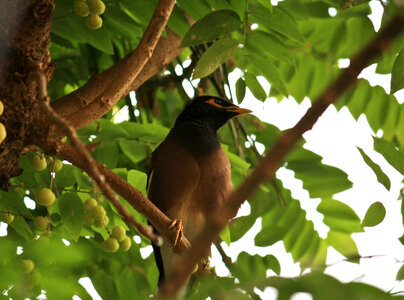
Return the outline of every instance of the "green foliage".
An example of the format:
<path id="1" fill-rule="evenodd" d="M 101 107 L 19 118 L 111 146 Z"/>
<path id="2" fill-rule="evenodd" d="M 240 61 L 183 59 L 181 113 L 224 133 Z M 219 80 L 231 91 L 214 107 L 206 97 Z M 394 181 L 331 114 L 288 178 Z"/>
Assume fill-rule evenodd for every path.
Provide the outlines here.
<path id="1" fill-rule="evenodd" d="M 285 0 L 273 6 L 268 0 L 178 0 L 167 26 L 183 38 L 181 46 L 186 48 L 168 67 L 136 91 L 136 101 L 126 98 L 118 102 L 111 111 L 78 132 L 79 137 L 85 144 L 92 144 L 92 156 L 145 195 L 149 156 L 165 137 L 189 97 L 182 85 L 192 83 L 195 91 L 222 96 L 229 86 L 235 86 L 236 95 L 231 95 L 239 104 L 244 100 L 247 86 L 257 100 L 264 101 L 269 97 L 292 97 L 299 103 L 307 97 L 313 102 L 341 71 L 338 63 L 340 59 L 351 58 L 377 35 L 369 19 L 370 7 L 368 2 Z M 142 237 L 135 243 L 133 237 L 140 235 L 127 224 L 100 192 L 85 172 L 65 162 L 59 172 L 30 166 L 34 154 L 29 153 L 20 158 L 21 175 L 13 179 L 10 191 L 0 191 L 0 214 L 14 215 L 14 220 L 7 225 L 7 235 L 0 237 L 0 292 L 16 299 L 35 298 L 45 290 L 47 299 L 68 299 L 77 294 L 82 300 L 92 298 L 77 281 L 88 276 L 102 299 L 147 299 L 156 293 L 158 275 L 153 256 L 143 257 L 140 249 L 150 246 L 150 242 Z M 342 283 L 324 273 L 329 247 L 333 247 L 349 261 L 358 263 L 360 256 L 352 233 L 363 233 L 365 226 L 375 226 L 385 219 L 386 212 L 382 202 L 372 203 L 362 222 L 350 203 L 335 200 L 334 195 L 353 187 L 348 174 L 339 168 L 323 163 L 321 156 L 304 148 L 302 142 L 288 154 L 282 166 L 291 171 L 311 198 L 320 198 L 317 210 L 323 217 L 322 223 L 329 228 L 327 235 L 320 235 L 296 196 L 277 178 L 260 186 L 256 194 L 248 199 L 250 211 L 231 220 L 219 237 L 231 247 L 248 233 L 253 226 L 258 226 L 258 233 L 253 237 L 254 245 L 248 245 L 227 265 L 229 275 L 221 277 L 207 276 L 194 283 L 186 299 L 252 299 L 254 289 L 277 288 L 279 299 L 286 299 L 298 292 L 310 293 L 316 299 L 391 299 L 392 295 L 366 284 L 355 282 Z M 56 68 L 49 86 L 49 96 L 54 101 L 84 85 L 94 75 L 108 69 L 137 47 L 158 0 L 129 0 L 107 1 L 101 29 L 93 30 L 86 26 L 86 19 L 79 16 L 73 2 L 56 0 L 56 10 L 52 21 L 50 52 Z M 380 86 L 373 86 L 365 79 L 359 79 L 356 85 L 342 96 L 336 105 L 337 109 L 347 108 L 355 120 L 364 115 L 375 133 L 382 129 L 374 139 L 374 150 L 399 172 L 404 175 L 404 105 L 398 102 L 393 93 L 403 88 L 403 57 L 404 35 L 400 35 L 376 62 L 376 71 L 381 74 L 392 74 L 390 95 Z M 258 163 L 259 153 L 249 142 L 262 143 L 267 151 L 283 131 L 250 115 L 220 130 L 220 141 L 231 163 L 233 184 L 236 188 Z M 252 247 L 268 247 L 281 242 L 285 249 L 307 274 L 293 278 L 279 277 L 282 266 L 277 256 L 252 254 Z M 391 178 L 370 158 L 374 155 L 358 147 L 361 157 L 388 191 L 392 187 Z M 35 205 L 35 196 L 41 188 L 51 188 L 56 200 L 48 206 Z M 100 226 L 96 226 L 92 210 L 83 206 L 90 197 L 96 200 Z M 22 260 L 33 261 L 33 269 L 27 275 L 15 266 Z M 146 225 L 146 219 L 121 198 L 121 202 L 138 221 Z M 34 225 L 38 217 L 51 222 L 45 227 Z M 130 109 L 135 110 L 130 118 L 120 119 Z M 392 13 L 383 14 L 382 24 L 387 23 Z M 270 84 L 269 95 L 260 82 L 266 81 Z M 397 280 L 403 280 L 403 267 L 397 272 Z M 235 83 L 227 80 L 234 74 L 239 78 Z M 188 22 L 187 15 L 196 21 L 191 27 Z M 336 16 L 330 17 L 329 9 L 336 9 Z M 198 87 L 192 78 L 202 78 Z M 389 9 L 395 10 L 394 3 L 389 3 Z"/>

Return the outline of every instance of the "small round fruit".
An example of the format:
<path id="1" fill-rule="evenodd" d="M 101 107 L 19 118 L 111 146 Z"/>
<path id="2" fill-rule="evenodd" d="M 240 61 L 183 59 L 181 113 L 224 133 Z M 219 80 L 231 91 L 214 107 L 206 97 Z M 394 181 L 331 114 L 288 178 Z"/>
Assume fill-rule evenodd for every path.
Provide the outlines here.
<path id="1" fill-rule="evenodd" d="M 86 225 L 88 226 L 92 226 L 94 225 L 94 221 L 95 221 L 93 217 L 90 213 L 86 212 L 85 212 L 83 216 L 83 220 Z"/>
<path id="2" fill-rule="evenodd" d="M 37 270 L 33 270 L 32 273 L 31 271 L 28 277 L 30 281 L 33 286 L 38 285 L 40 281 L 42 276 L 41 275 Z"/>
<path id="3" fill-rule="evenodd" d="M 124 240 L 126 236 L 126 231 L 124 227 L 120 225 L 119 225 L 117 226 L 116 226 L 112 229 L 111 236 L 115 238 L 120 242 Z"/>
<path id="4" fill-rule="evenodd" d="M 46 230 L 50 222 L 50 220 L 46 217 L 41 216 L 37 216 L 34 221 L 35 228 L 39 230 Z"/>
<path id="5" fill-rule="evenodd" d="M 119 243 L 119 247 L 120 245 L 119 249 L 125 252 L 129 250 L 131 246 L 131 240 L 128 236 L 124 236 L 126 237 L 120 242 Z"/>
<path id="6" fill-rule="evenodd" d="M 85 201 L 83 206 L 85 211 L 89 211 L 96 207 L 98 204 L 97 200 L 93 198 L 90 198 Z"/>
<path id="7" fill-rule="evenodd" d="M 105 9 L 105 5 L 103 1 L 99 0 L 90 0 L 89 7 L 89 9 L 92 14 L 99 15 L 104 13 Z"/>
<path id="8" fill-rule="evenodd" d="M 14 219 L 14 215 L 8 212 L 3 212 L 1 213 L 0 214 L 0 221 L 1 221 L 8 224 L 12 223 Z"/>
<path id="9" fill-rule="evenodd" d="M 100 206 L 97 206 L 91 210 L 91 214 L 94 218 L 94 219 L 98 220 L 102 220 L 106 215 L 106 211 L 105 211 L 104 207 Z"/>
<path id="10" fill-rule="evenodd" d="M 30 163 L 33 169 L 38 170 L 36 171 L 41 171 L 45 169 L 47 165 L 46 158 L 41 155 L 36 155 L 31 159 Z"/>
<path id="11" fill-rule="evenodd" d="M 41 188 L 36 194 L 36 202 L 41 205 L 45 206 L 49 206 L 53 204 L 55 201 L 55 196 L 54 194 L 50 189 L 46 188 Z"/>
<path id="12" fill-rule="evenodd" d="M 86 20 L 86 24 L 89 28 L 94 29 L 100 29 L 98 28 L 102 27 L 102 22 L 103 24 L 102 18 L 97 15 L 89 15 Z"/>
<path id="13" fill-rule="evenodd" d="M 110 237 L 102 243 L 103 248 L 107 251 L 110 252 L 115 252 L 119 249 L 119 245 L 118 241 L 114 238 L 112 237 Z"/>
<path id="14" fill-rule="evenodd" d="M 0 114 L 1 116 L 4 110 L 4 106 L 1 100 L 0 101 Z"/>
<path id="15" fill-rule="evenodd" d="M 98 219 L 94 220 L 94 226 L 96 226 L 98 228 L 102 228 L 106 226 L 109 222 L 109 217 L 107 216 L 103 216 L 105 217 L 101 220 Z"/>
<path id="16" fill-rule="evenodd" d="M 55 159 L 57 160 L 55 160 L 49 164 L 48 168 L 50 172 L 54 172 L 55 173 L 59 172 L 62 168 L 63 167 L 63 163 L 59 160 Z"/>
<path id="17" fill-rule="evenodd" d="M 7 132 L 5 127 L 3 123 L 0 122 L 0 143 L 2 143 L 6 137 L 7 136 Z"/>
<path id="18" fill-rule="evenodd" d="M 34 269 L 34 262 L 32 260 L 28 259 L 22 259 L 20 262 L 19 266 L 22 273 L 28 274 L 29 273 Z"/>
<path id="19" fill-rule="evenodd" d="M 80 16 L 85 17 L 89 15 L 90 11 L 89 6 L 84 2 L 80 1 L 76 1 L 74 4 L 74 10 L 75 14 L 79 15 Z"/>

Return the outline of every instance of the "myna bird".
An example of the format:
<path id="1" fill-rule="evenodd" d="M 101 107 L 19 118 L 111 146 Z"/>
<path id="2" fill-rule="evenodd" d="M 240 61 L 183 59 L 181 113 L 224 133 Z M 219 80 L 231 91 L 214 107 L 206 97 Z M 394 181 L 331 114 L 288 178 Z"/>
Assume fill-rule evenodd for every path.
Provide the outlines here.
<path id="1" fill-rule="evenodd" d="M 201 96 L 189 101 L 185 108 L 176 119 L 175 124 L 163 142 L 152 153 L 147 187 L 148 197 L 158 208 L 174 221 L 173 224 L 177 229 L 179 240 L 182 233 L 192 242 L 193 238 L 202 230 L 208 217 L 218 210 L 232 190 L 230 163 L 220 144 L 217 133 L 219 129 L 234 117 L 251 112 L 247 109 L 241 108 L 222 98 L 210 96 Z M 157 266 L 160 274 L 159 285 L 163 282 L 164 278 L 168 274 L 176 257 L 170 244 L 165 242 L 163 247 L 153 246 Z"/>

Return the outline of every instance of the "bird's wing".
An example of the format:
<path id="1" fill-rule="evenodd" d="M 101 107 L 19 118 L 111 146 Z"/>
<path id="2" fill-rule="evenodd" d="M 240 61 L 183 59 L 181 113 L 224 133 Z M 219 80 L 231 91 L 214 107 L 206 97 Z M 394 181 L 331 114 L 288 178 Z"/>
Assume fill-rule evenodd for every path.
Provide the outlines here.
<path id="1" fill-rule="evenodd" d="M 163 212 L 171 219 L 184 219 L 184 207 L 188 207 L 187 203 L 192 203 L 192 195 L 198 184 L 200 173 L 200 169 L 198 163 L 188 151 L 181 147 L 168 135 L 165 141 L 158 146 L 152 155 L 147 185 L 147 191 L 149 199 Z M 152 244 L 153 247 L 156 263 L 160 273 L 159 284 L 164 278 L 165 272 L 171 264 L 175 257 L 166 241 L 162 248 Z"/>

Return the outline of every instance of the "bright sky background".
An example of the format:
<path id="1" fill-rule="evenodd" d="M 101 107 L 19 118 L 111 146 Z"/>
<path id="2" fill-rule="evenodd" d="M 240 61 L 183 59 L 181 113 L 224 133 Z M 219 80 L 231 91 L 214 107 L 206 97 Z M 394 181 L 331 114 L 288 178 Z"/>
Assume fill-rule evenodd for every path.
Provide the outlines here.
<path id="1" fill-rule="evenodd" d="M 369 206 L 376 201 L 382 202 L 387 210 L 386 219 L 376 227 L 366 228 L 364 233 L 353 234 L 361 256 L 378 256 L 370 259 L 361 259 L 360 265 L 343 261 L 344 257 L 329 247 L 326 273 L 331 275 L 344 282 L 357 281 L 368 283 L 387 291 L 392 290 L 396 292 L 404 290 L 404 283 L 398 283 L 394 278 L 404 259 L 404 248 L 398 240 L 403 233 L 403 228 L 400 210 L 400 202 L 397 198 L 402 187 L 402 176 L 385 161 L 382 156 L 373 151 L 372 131 L 363 115 L 356 121 L 345 107 L 339 113 L 332 105 L 319 120 L 312 130 L 305 134 L 306 148 L 322 156 L 324 163 L 337 167 L 345 171 L 353 183 L 353 188 L 335 195 L 335 199 L 346 203 L 353 208 L 362 220 Z M 299 105 L 292 98 L 286 99 L 279 103 L 272 98 L 262 102 L 255 99 L 247 89 L 246 98 L 241 106 L 252 109 L 255 115 L 263 121 L 276 125 L 283 130 L 294 126 L 312 104 L 307 98 Z M 260 231 L 260 218 L 247 235 L 229 247 L 224 242 L 222 245 L 227 254 L 234 260 L 241 251 L 263 255 L 274 254 L 282 264 L 281 276 L 298 276 L 301 271 L 298 264 L 293 263 L 292 256 L 286 252 L 281 241 L 270 247 L 252 247 L 255 234 Z M 323 216 L 315 210 L 320 199 L 310 199 L 307 191 L 303 190 L 301 181 L 295 179 L 292 171 L 281 168 L 277 173 L 278 178 L 282 179 L 286 188 L 291 189 L 293 197 L 300 200 L 302 208 L 306 210 L 308 219 L 312 220 L 321 237 L 326 238 L 328 227 L 322 223 Z M 380 165 L 391 181 L 391 190 L 387 191 L 377 180 L 373 172 L 364 162 L 356 147 L 361 147 L 374 161 Z M 375 75 L 375 64 L 364 70 L 361 76 L 369 80 L 372 85 L 381 85 L 388 93 L 390 88 L 390 75 Z M 213 246 L 211 265 L 216 267 L 218 275 L 226 276 L 228 272 L 215 248 Z M 379 30 L 382 7 L 378 1 L 371 1 L 372 14 L 370 17 L 376 29 Z M 94 299 L 101 299 L 92 287 L 91 281 L 87 278 L 79 281 L 87 288 Z M 276 299 L 277 289 L 268 288 L 263 295 L 266 300 Z M 312 299 L 311 295 L 303 293 L 293 295 L 292 300 L 305 300 Z M 6 224 L 0 222 L 0 237 L 6 234 Z M 402 91 L 395 94 L 400 103 L 404 103 L 404 92 Z M 151 254 L 151 245 L 141 251 L 145 257 Z M 235 82 L 241 74 L 233 71 L 230 82 Z M 269 85 L 264 78 L 258 78 L 268 93 Z M 248 213 L 248 204 L 243 206 L 240 213 Z M 342 60 L 342 64 L 347 64 L 347 60 Z M 127 111 L 121 114 L 127 116 Z"/>

